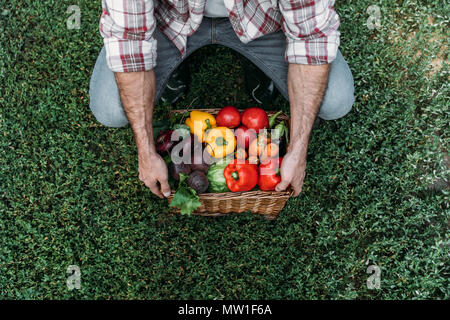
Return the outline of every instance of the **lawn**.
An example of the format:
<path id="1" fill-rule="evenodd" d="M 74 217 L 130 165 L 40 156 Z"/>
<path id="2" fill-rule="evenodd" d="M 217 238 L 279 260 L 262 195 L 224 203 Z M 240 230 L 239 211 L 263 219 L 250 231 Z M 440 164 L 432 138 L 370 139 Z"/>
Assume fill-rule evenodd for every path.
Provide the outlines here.
<path id="1" fill-rule="evenodd" d="M 137 178 L 136 150 L 130 128 L 112 129 L 98 124 L 88 108 L 89 77 L 102 43 L 98 30 L 100 1 L 76 0 L 9 0 L 0 3 L 0 299 L 398 299 L 449 299 L 449 188 L 445 181 L 449 174 L 449 96 L 447 59 L 449 22 L 447 1 L 393 1 L 383 0 L 337 1 L 336 8 L 341 17 L 341 49 L 355 77 L 356 99 L 353 111 L 343 119 L 321 123 L 311 138 L 306 179 L 302 195 L 289 200 L 277 221 L 268 221 L 250 213 L 218 218 L 170 215 L 166 201 L 157 199 Z M 188 105 L 194 100 L 196 106 L 219 107 L 229 104 L 245 107 L 256 104 L 243 90 L 242 57 L 218 45 L 199 50 L 190 60 L 191 90 L 176 106 L 157 105 L 159 117 L 168 109 Z M 69 265 L 78 265 L 81 271 L 81 290 L 68 290 L 66 271 Z M 73 3 L 81 8 L 81 30 L 66 28 L 67 9 Z M 377 4 L 381 10 L 380 28 L 367 28 L 367 7 Z M 381 271 L 380 290 L 366 287 L 369 265 L 377 265 Z M 288 111 L 288 104 L 280 96 L 272 106 Z"/>

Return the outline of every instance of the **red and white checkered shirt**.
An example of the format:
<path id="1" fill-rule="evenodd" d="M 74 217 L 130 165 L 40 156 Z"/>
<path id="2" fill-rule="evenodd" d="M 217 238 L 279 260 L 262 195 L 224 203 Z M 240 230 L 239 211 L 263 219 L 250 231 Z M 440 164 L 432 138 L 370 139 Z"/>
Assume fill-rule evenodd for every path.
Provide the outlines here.
<path id="1" fill-rule="evenodd" d="M 100 30 L 106 49 L 108 65 L 113 72 L 129 72 L 150 70 L 156 66 L 157 44 L 153 34 L 157 27 L 171 40 L 184 57 L 186 49 L 187 37 L 193 34 L 199 26 L 203 18 L 206 0 L 102 0 L 103 11 L 100 23 Z M 315 65 L 329 63 L 335 59 L 339 45 L 339 17 L 333 8 L 335 0 L 224 0 L 232 26 L 236 34 L 244 44 L 262 36 L 282 29 L 286 36 L 287 47 L 285 56 L 287 63 Z"/>

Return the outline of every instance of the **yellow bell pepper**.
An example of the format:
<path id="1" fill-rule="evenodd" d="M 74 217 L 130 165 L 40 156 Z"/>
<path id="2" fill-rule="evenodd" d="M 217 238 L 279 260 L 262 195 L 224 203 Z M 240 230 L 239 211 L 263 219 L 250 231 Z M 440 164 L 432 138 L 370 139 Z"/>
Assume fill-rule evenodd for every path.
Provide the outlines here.
<path id="1" fill-rule="evenodd" d="M 216 121 L 214 117 L 210 113 L 194 110 L 190 112 L 190 117 L 186 119 L 185 123 L 190 129 L 191 133 L 195 135 L 200 142 L 205 142 L 205 131 L 212 128 L 216 127 Z"/>
<path id="2" fill-rule="evenodd" d="M 205 138 L 206 148 L 207 152 L 214 158 L 223 158 L 232 153 L 233 153 L 236 147 L 236 139 L 234 135 L 233 131 L 226 127 L 217 127 L 208 131 Z"/>

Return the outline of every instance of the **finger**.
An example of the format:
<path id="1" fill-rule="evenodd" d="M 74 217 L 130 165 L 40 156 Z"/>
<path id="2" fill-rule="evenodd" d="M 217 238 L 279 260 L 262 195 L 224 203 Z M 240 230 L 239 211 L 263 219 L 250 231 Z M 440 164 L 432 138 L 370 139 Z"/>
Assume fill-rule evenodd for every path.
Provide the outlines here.
<path id="1" fill-rule="evenodd" d="M 293 196 L 296 197 L 301 193 L 302 189 L 301 185 L 292 185 L 292 186 L 294 190 Z"/>
<path id="2" fill-rule="evenodd" d="M 279 191 L 283 191 L 284 190 L 289 186 L 290 182 L 291 181 L 283 180 L 275 187 L 275 190 L 279 192 Z"/>
<path id="3" fill-rule="evenodd" d="M 151 184 L 148 185 L 148 186 L 152 193 L 159 197 L 159 198 L 163 198 L 164 197 L 162 193 L 161 193 L 159 188 L 157 184 L 155 183 Z"/>
<path id="4" fill-rule="evenodd" d="M 294 194 L 293 196 L 295 197 L 299 195 L 302 191 L 303 181 L 298 181 L 300 182 L 294 183 L 293 182 L 292 186 L 294 190 Z"/>
<path id="5" fill-rule="evenodd" d="M 171 190 L 167 179 L 162 179 L 160 180 L 159 180 L 161 187 L 161 191 L 165 198 L 169 197 L 171 194 Z"/>

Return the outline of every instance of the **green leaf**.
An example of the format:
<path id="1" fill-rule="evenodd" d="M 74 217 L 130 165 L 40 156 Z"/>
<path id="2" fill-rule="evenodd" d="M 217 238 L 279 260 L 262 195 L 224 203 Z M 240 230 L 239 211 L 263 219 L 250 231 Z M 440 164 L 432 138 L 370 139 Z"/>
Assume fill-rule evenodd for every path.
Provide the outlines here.
<path id="1" fill-rule="evenodd" d="M 269 128 L 272 128 L 275 123 L 276 119 L 282 112 L 283 111 L 279 111 L 273 115 L 269 118 Z"/>
<path id="2" fill-rule="evenodd" d="M 183 214 L 191 215 L 197 208 L 201 206 L 201 203 L 197 194 L 196 191 L 187 185 L 187 181 L 188 175 L 180 173 L 180 180 L 178 189 L 174 196 L 170 206 L 180 209 L 180 213 Z"/>
<path id="3" fill-rule="evenodd" d="M 273 130 L 271 138 L 275 140 L 280 140 L 283 135 L 283 134 L 285 131 L 285 127 L 283 123 L 279 123 L 278 126 L 277 124 Z"/>
<path id="4" fill-rule="evenodd" d="M 166 165 L 169 165 L 172 161 L 171 156 L 169 155 L 166 156 L 162 159 L 165 161 Z"/>
<path id="5" fill-rule="evenodd" d="M 172 128 L 173 130 L 182 129 L 189 131 L 190 129 L 187 125 L 183 124 L 176 124 L 172 126 Z"/>

